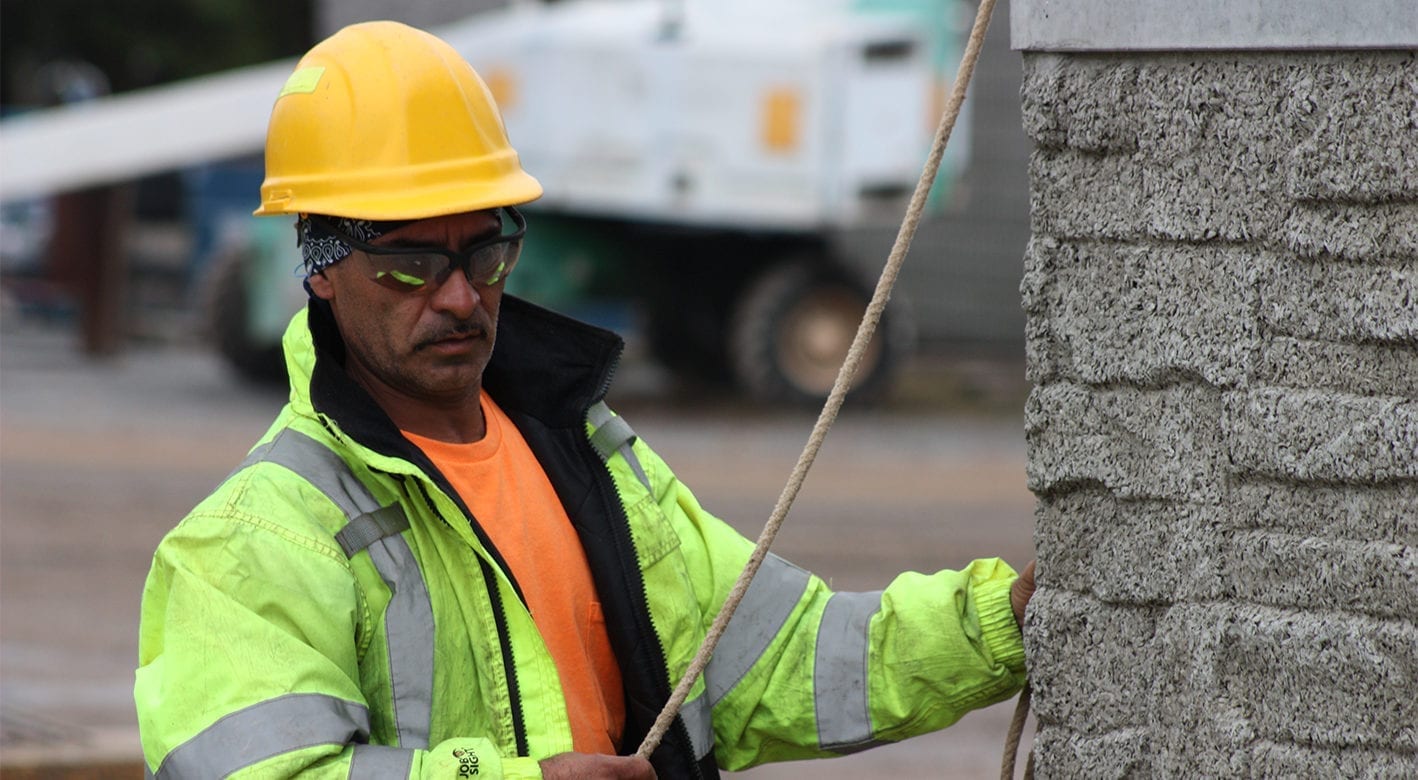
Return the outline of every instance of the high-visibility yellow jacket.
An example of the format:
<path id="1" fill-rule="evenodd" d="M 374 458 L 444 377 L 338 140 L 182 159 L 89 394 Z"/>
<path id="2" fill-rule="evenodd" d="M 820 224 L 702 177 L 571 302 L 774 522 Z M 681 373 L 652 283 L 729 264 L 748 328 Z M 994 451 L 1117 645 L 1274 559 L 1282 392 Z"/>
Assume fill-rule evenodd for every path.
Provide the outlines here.
<path id="1" fill-rule="evenodd" d="M 571 736 L 555 666 L 498 552 L 446 480 L 341 369 L 343 348 L 324 303 L 315 302 L 292 322 L 284 341 L 292 389 L 289 403 L 243 464 L 163 539 L 144 590 L 135 696 L 146 763 L 155 777 L 538 778 L 538 759 L 572 749 Z M 773 556 L 764 564 L 704 674 L 652 760 L 662 778 L 706 776 L 763 762 L 840 754 L 944 727 L 972 709 L 1008 698 L 1023 682 L 1023 646 L 1007 600 L 1014 572 L 998 560 L 976 561 L 962 571 L 903 575 L 880 593 L 832 593 L 821 580 Z M 621 348 L 614 334 L 584 326 L 510 297 L 503 298 L 497 348 L 484 383 L 541 461 L 586 549 L 627 694 L 624 751 L 634 751 L 693 656 L 750 553 L 753 544 L 705 510 L 658 456 L 601 403 Z"/>

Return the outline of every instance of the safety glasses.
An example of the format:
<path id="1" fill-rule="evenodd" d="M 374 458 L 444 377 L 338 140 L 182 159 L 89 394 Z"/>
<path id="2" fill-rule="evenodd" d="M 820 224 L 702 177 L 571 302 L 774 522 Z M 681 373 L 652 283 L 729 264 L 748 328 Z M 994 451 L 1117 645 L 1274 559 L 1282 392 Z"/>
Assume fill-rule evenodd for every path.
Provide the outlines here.
<path id="1" fill-rule="evenodd" d="M 443 284 L 455 268 L 461 270 L 471 285 L 493 286 L 509 274 L 519 258 L 526 227 L 525 219 L 516 208 L 503 207 L 516 230 L 481 241 L 459 252 L 440 247 L 417 247 L 376 246 L 358 240 L 343 231 L 332 221 L 313 214 L 311 220 L 319 220 L 323 229 L 364 254 L 356 260 L 361 263 L 369 279 L 391 290 L 409 293 L 435 289 Z"/>

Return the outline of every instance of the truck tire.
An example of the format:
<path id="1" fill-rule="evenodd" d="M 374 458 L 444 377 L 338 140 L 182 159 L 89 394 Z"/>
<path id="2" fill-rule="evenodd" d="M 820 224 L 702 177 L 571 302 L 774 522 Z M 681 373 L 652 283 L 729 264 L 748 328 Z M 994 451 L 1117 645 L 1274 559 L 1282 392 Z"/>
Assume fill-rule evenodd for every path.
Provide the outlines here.
<path id="1" fill-rule="evenodd" d="M 698 296 L 681 293 L 675 295 L 659 296 L 647 306 L 646 340 L 650 355 L 658 363 L 686 382 L 714 386 L 728 386 L 732 379 L 725 352 L 725 340 L 723 336 L 723 300 L 712 295 Z"/>
<path id="2" fill-rule="evenodd" d="M 828 397 L 871 297 L 867 287 L 843 270 L 811 258 L 800 258 L 775 265 L 748 286 L 739 302 L 730 325 L 729 354 L 737 383 L 750 397 L 761 402 L 819 405 Z M 903 312 L 888 306 L 857 371 L 850 393 L 853 398 L 877 399 L 884 394 L 911 340 Z"/>
<path id="3" fill-rule="evenodd" d="M 258 344 L 251 338 L 248 323 L 248 303 L 245 276 L 249 253 L 245 247 L 232 247 L 215 258 L 206 297 L 207 339 L 243 379 L 264 384 L 286 382 L 285 362 L 280 344 Z"/>

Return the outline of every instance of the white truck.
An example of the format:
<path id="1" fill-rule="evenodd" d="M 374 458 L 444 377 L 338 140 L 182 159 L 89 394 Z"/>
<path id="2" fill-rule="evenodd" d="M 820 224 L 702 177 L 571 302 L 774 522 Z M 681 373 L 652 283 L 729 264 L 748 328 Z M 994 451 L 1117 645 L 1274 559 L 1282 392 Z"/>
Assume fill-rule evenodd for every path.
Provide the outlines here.
<path id="1" fill-rule="evenodd" d="M 868 299 L 876 268 L 847 255 L 842 239 L 857 230 L 898 224 L 921 170 L 968 19 L 958 0 L 576 0 L 551 4 L 520 2 L 434 30 L 472 62 L 499 101 L 513 145 L 547 194 L 527 209 L 530 229 L 522 263 L 508 281 L 509 291 L 639 335 L 653 356 L 673 371 L 700 380 L 730 380 L 748 396 L 767 401 L 819 401 L 830 389 Z M 289 225 L 230 210 L 204 229 L 218 238 L 210 268 L 213 329 L 223 353 L 247 374 L 279 372 L 279 333 L 304 298 L 291 277 L 295 256 Z M 896 304 L 889 308 L 852 392 L 865 395 L 883 391 L 913 342 L 908 314 Z M 214 77 L 249 110 L 258 80 L 290 68 L 263 66 L 242 82 Z M 938 181 L 947 188 L 966 158 L 968 121 L 961 121 Z M 199 119 L 237 148 L 235 120 L 216 121 L 209 107 Z M 187 103 L 211 98 L 196 80 L 185 86 Z M 239 129 L 250 153 L 260 150 L 247 123 Z"/>

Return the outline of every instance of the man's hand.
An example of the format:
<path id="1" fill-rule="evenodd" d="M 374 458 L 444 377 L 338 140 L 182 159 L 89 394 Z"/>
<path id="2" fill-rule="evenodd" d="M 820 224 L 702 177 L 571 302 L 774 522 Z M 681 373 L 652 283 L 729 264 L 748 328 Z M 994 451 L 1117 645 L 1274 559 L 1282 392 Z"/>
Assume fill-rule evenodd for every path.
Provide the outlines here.
<path id="1" fill-rule="evenodd" d="M 1035 561 L 1031 561 L 1011 586 L 1010 593 L 1010 603 L 1017 622 L 1021 628 L 1025 615 L 1027 605 L 1035 591 Z"/>
<path id="2" fill-rule="evenodd" d="M 595 754 L 573 753 L 563 753 L 538 762 L 546 780 L 655 780 L 656 775 L 648 760 L 634 756 L 627 757 Z"/>

